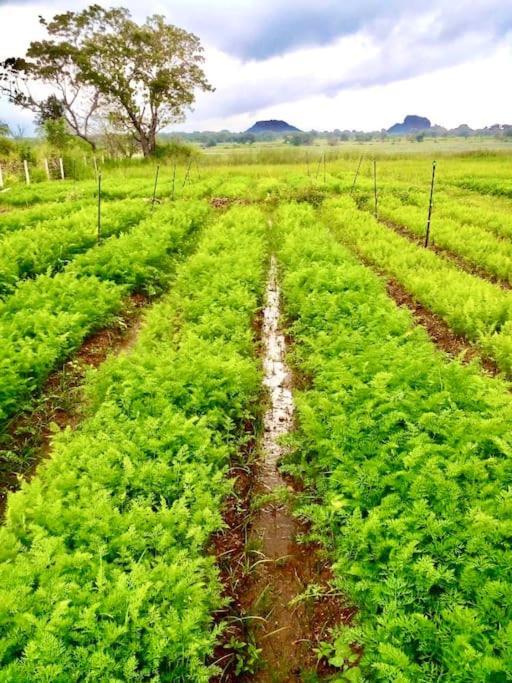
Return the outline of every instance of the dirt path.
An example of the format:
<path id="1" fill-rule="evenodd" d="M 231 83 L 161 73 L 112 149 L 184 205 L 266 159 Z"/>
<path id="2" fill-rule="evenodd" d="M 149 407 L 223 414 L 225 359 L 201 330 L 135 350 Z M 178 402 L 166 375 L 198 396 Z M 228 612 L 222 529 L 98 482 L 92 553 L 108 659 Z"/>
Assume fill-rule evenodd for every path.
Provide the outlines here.
<path id="1" fill-rule="evenodd" d="M 251 519 L 249 536 L 246 550 L 249 568 L 248 581 L 241 599 L 242 611 L 247 615 L 254 646 L 260 650 L 260 668 L 252 674 L 237 680 L 272 682 L 300 681 L 302 672 L 319 670 L 315 649 L 319 640 L 328 639 L 330 628 L 353 615 L 330 593 L 329 582 L 331 576 L 328 564 L 317 547 L 310 544 L 298 544 L 297 539 L 309 529 L 292 514 L 290 506 L 294 491 L 293 483 L 282 475 L 277 467 L 286 450 L 280 440 L 293 428 L 294 408 L 292 393 L 292 376 L 285 360 L 286 343 L 284 334 L 280 327 L 280 297 L 276 261 L 272 258 L 264 312 L 262 334 L 264 345 L 264 384 L 268 391 L 270 404 L 264 418 L 264 431 L 261 460 L 256 465 L 253 499 L 258 504 Z M 313 584 L 315 588 L 315 597 L 305 595 L 305 591 Z"/>

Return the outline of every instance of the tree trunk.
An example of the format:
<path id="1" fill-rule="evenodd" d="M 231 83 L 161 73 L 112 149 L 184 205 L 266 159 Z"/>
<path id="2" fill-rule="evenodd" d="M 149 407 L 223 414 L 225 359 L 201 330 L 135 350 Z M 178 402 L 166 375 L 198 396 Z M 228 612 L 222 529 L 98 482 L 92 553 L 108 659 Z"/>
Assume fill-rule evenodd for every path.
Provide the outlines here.
<path id="1" fill-rule="evenodd" d="M 150 132 L 146 134 L 141 134 L 140 142 L 142 150 L 144 157 L 148 157 L 152 156 L 155 152 L 156 148 L 156 134 Z"/>

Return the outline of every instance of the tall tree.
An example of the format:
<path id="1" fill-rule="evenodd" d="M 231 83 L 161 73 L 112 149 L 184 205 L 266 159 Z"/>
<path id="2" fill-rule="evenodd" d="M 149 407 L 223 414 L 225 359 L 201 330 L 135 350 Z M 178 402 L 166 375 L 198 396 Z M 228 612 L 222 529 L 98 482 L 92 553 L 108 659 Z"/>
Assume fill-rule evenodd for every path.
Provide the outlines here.
<path id="1" fill-rule="evenodd" d="M 117 132 L 133 134 L 146 157 L 155 151 L 157 133 L 166 126 L 183 119 L 186 111 L 194 103 L 197 90 L 209 91 L 214 90 L 207 80 L 202 67 L 204 60 L 201 43 L 195 35 L 165 22 L 165 18 L 159 15 L 151 16 L 141 26 L 133 21 L 128 10 L 123 8 L 105 9 L 98 5 L 93 5 L 80 12 L 68 12 L 57 15 L 50 22 L 40 19 L 50 39 L 31 43 L 25 58 L 9 58 L 0 67 L 0 88 L 12 102 L 41 114 L 48 101 L 48 96 L 38 99 L 33 94 L 32 83 L 43 83 L 60 104 L 64 118 L 75 133 L 93 145 L 92 126 L 101 114 Z"/>

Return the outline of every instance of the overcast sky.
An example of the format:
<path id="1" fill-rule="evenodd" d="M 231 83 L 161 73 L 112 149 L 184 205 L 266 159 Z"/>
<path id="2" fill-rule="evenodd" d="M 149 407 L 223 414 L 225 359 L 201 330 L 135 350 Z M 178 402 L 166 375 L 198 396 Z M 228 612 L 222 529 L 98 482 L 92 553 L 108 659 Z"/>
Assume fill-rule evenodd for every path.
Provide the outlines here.
<path id="1" fill-rule="evenodd" d="M 104 3 L 127 6 L 138 21 L 153 13 L 164 14 L 168 20 L 199 35 L 206 49 L 206 72 L 217 91 L 199 96 L 194 109 L 180 130 L 244 130 L 257 119 L 282 118 L 303 129 L 385 129 L 408 114 L 426 115 L 434 122 L 451 128 L 463 122 L 477 128 L 498 122 L 512 123 L 512 96 L 510 92 L 512 69 L 512 0 L 345 0 L 145 0 Z M 30 41 L 40 35 L 37 15 L 49 17 L 60 11 L 85 7 L 89 2 L 53 0 L 0 0 L 0 58 L 22 54 Z M 14 109 L 4 101 L 0 101 L 0 119 L 29 126 L 32 116 Z"/>

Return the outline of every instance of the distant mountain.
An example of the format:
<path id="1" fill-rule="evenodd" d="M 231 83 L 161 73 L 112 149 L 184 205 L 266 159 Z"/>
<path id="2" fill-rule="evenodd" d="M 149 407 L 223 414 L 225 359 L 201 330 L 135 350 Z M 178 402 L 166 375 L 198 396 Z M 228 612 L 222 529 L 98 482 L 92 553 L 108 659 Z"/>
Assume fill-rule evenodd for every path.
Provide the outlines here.
<path id="1" fill-rule="evenodd" d="M 248 133 L 259 134 L 264 133 L 283 133 L 302 132 L 297 127 L 293 126 L 282 120 L 265 120 L 263 121 L 258 121 L 245 132 Z"/>
<path id="2" fill-rule="evenodd" d="M 428 118 L 415 115 L 409 115 L 404 118 L 403 123 L 397 123 L 390 127 L 387 132 L 391 135 L 400 135 L 407 134 L 419 131 L 424 131 L 431 128 L 431 123 Z"/>

